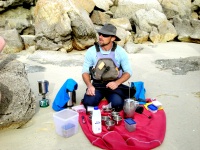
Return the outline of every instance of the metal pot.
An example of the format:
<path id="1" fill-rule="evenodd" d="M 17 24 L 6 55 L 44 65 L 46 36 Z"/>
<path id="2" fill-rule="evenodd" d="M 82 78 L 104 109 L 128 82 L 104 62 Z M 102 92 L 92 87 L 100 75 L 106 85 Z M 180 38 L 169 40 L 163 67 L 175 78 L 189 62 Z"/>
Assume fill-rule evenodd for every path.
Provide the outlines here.
<path id="1" fill-rule="evenodd" d="M 39 81 L 38 82 L 39 94 L 44 95 L 42 94 L 46 94 L 48 91 L 49 82 L 46 80 L 41 80 Z"/>
<path id="2" fill-rule="evenodd" d="M 106 125 L 105 124 L 106 121 L 111 119 L 110 116 L 101 116 L 102 124 L 102 125 Z"/>
<path id="3" fill-rule="evenodd" d="M 112 112 L 111 113 L 112 117 L 117 116 L 119 116 L 119 112 L 114 111 Z"/>
<path id="4" fill-rule="evenodd" d="M 105 123 L 107 130 L 110 131 L 114 130 L 115 126 L 115 121 L 111 120 L 107 120 Z"/>
<path id="5" fill-rule="evenodd" d="M 122 120 L 122 117 L 117 115 L 113 117 L 114 122 L 115 120 L 115 125 L 117 125 L 117 126 L 121 124 Z"/>
<path id="6" fill-rule="evenodd" d="M 109 108 L 105 107 L 107 108 L 103 108 L 103 111 L 107 113 L 111 113 L 114 109 L 113 108 Z"/>
<path id="7" fill-rule="evenodd" d="M 132 118 L 134 115 L 136 109 L 139 105 L 139 102 L 129 98 L 124 100 L 124 104 L 123 109 L 125 114 L 125 118 Z"/>

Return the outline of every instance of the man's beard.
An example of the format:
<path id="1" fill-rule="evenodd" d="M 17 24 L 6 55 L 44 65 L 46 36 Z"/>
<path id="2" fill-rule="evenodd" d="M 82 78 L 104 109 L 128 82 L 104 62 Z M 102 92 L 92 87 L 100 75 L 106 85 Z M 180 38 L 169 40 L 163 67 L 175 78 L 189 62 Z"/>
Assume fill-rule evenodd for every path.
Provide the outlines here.
<path id="1" fill-rule="evenodd" d="M 99 40 L 99 45 L 102 47 L 109 45 L 111 41 L 110 41 L 106 43 L 101 43 Z"/>

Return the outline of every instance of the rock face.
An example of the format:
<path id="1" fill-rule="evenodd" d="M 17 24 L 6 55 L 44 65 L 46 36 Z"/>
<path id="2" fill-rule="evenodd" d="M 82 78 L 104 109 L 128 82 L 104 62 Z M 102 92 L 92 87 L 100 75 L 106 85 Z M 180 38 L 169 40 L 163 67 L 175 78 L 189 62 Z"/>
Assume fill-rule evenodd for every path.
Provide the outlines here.
<path id="1" fill-rule="evenodd" d="M 179 36 L 178 37 L 179 40 L 187 42 L 193 42 L 200 43 L 200 40 L 197 39 L 200 39 L 200 21 L 198 20 L 181 19 L 178 17 L 174 17 L 174 22 L 176 30 L 177 31 Z"/>
<path id="2" fill-rule="evenodd" d="M 22 5 L 26 6 L 33 5 L 35 1 L 33 0 L 7 0 L 5 1 L 1 1 L 0 4 L 1 8 L 0 6 L 0 12 L 3 11 L 7 10 L 9 7 L 14 7 Z"/>
<path id="3" fill-rule="evenodd" d="M 10 54 L 15 53 L 22 51 L 24 49 L 24 45 L 23 43 L 22 38 L 19 33 L 18 33 L 16 29 L 11 29 L 13 30 L 0 31 L 0 35 L 3 36 L 4 40 L 5 38 L 6 44 L 3 50 L 4 53 L 7 54 L 12 53 Z"/>
<path id="4" fill-rule="evenodd" d="M 60 49 L 66 49 L 67 52 L 69 52 L 74 48 L 78 50 L 86 49 L 88 45 L 89 46 L 93 45 L 95 41 L 96 35 L 94 27 L 92 22 L 88 15 L 87 11 L 83 9 L 76 7 L 71 1 L 67 0 L 56 0 L 52 2 L 51 0 L 39 0 L 36 6 L 35 11 L 35 29 L 37 38 L 36 49 L 39 49 L 52 50 L 56 51 Z M 52 15 L 52 12 L 54 12 L 54 15 Z"/>
<path id="5" fill-rule="evenodd" d="M 1 92 L 0 101 L 0 130 L 5 129 L 13 129 L 21 127 L 23 125 L 29 121 L 33 116 L 35 114 L 36 102 L 30 87 L 26 72 L 25 73 L 25 68 L 24 64 L 14 59 L 17 57 L 14 55 L 0 55 L 0 94 Z"/>
<path id="6" fill-rule="evenodd" d="M 129 42 L 132 42 L 136 44 L 141 44 L 149 41 L 153 43 L 158 43 L 176 40 L 177 41 L 200 43 L 200 34 L 199 30 L 200 22 L 200 15 L 199 11 L 200 7 L 199 0 L 120 0 L 53 0 L 39 0 L 35 1 L 29 0 L 9 0 L 7 1 L 0 1 L 0 31 L 9 32 L 12 30 L 16 30 L 21 37 L 23 37 L 23 41 L 18 41 L 18 43 L 22 42 L 23 46 L 15 45 L 17 48 L 8 49 L 8 45 L 3 51 L 3 53 L 16 53 L 25 49 L 34 44 L 36 46 L 36 50 L 46 50 L 55 51 L 70 52 L 73 50 L 85 50 L 96 42 L 98 38 L 97 31 L 104 23 L 111 23 L 117 27 L 118 35 L 122 40 L 117 43 L 123 47 Z M 6 37 L 7 33 L 3 35 L 10 48 L 12 45 L 8 43 L 11 39 Z M 32 37 L 28 36 L 23 35 L 32 35 Z"/>
<path id="7" fill-rule="evenodd" d="M 149 36 L 150 40 L 154 43 L 157 43 L 170 41 L 174 39 L 177 35 L 176 31 L 173 25 L 169 22 L 164 14 L 155 9 L 150 9 L 149 11 L 143 10 L 145 9 L 141 9 L 136 12 L 134 17 L 133 18 L 133 19 L 135 22 L 137 29 L 136 36 L 140 36 L 138 35 L 139 33 L 141 37 L 142 36 L 141 31 L 145 32 L 150 35 Z M 136 41 L 138 41 L 136 37 L 135 44 L 136 43 L 137 43 Z M 143 39 L 142 43 L 145 42 Z M 142 18 L 144 19 L 141 19 Z"/>

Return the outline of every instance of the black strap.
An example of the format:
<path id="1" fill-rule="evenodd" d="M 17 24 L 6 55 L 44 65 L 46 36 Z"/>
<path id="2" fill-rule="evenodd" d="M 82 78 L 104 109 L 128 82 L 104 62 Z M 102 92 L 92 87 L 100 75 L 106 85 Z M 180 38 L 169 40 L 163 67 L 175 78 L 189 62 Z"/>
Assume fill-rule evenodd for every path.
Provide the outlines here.
<path id="1" fill-rule="evenodd" d="M 101 80 L 103 81 L 103 77 L 105 73 L 107 73 L 110 69 L 110 67 L 108 65 L 103 72 L 101 76 Z"/>
<path id="2" fill-rule="evenodd" d="M 117 49 L 117 45 L 114 41 L 113 44 L 113 46 L 111 50 L 111 51 L 115 51 L 116 47 Z"/>
<path id="3" fill-rule="evenodd" d="M 93 66 L 90 66 L 89 69 L 91 80 L 95 80 L 93 79 L 94 73 Z"/>
<path id="4" fill-rule="evenodd" d="M 95 42 L 94 44 L 97 52 L 100 52 L 100 50 L 98 42 Z M 111 50 L 111 51 L 115 51 L 115 50 L 117 46 L 118 45 L 114 42 L 113 41 L 113 46 Z"/>

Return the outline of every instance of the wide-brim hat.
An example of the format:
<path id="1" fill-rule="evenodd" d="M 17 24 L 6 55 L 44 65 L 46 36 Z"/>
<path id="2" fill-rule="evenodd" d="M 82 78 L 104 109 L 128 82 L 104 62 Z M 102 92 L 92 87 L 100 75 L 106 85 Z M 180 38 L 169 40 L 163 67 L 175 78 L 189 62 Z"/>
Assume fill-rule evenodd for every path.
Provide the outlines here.
<path id="1" fill-rule="evenodd" d="M 115 36 L 116 37 L 115 41 L 120 41 L 121 40 L 116 34 L 117 29 L 114 25 L 110 24 L 106 24 L 100 29 L 96 31 L 99 33 L 101 33 L 107 35 Z"/>

